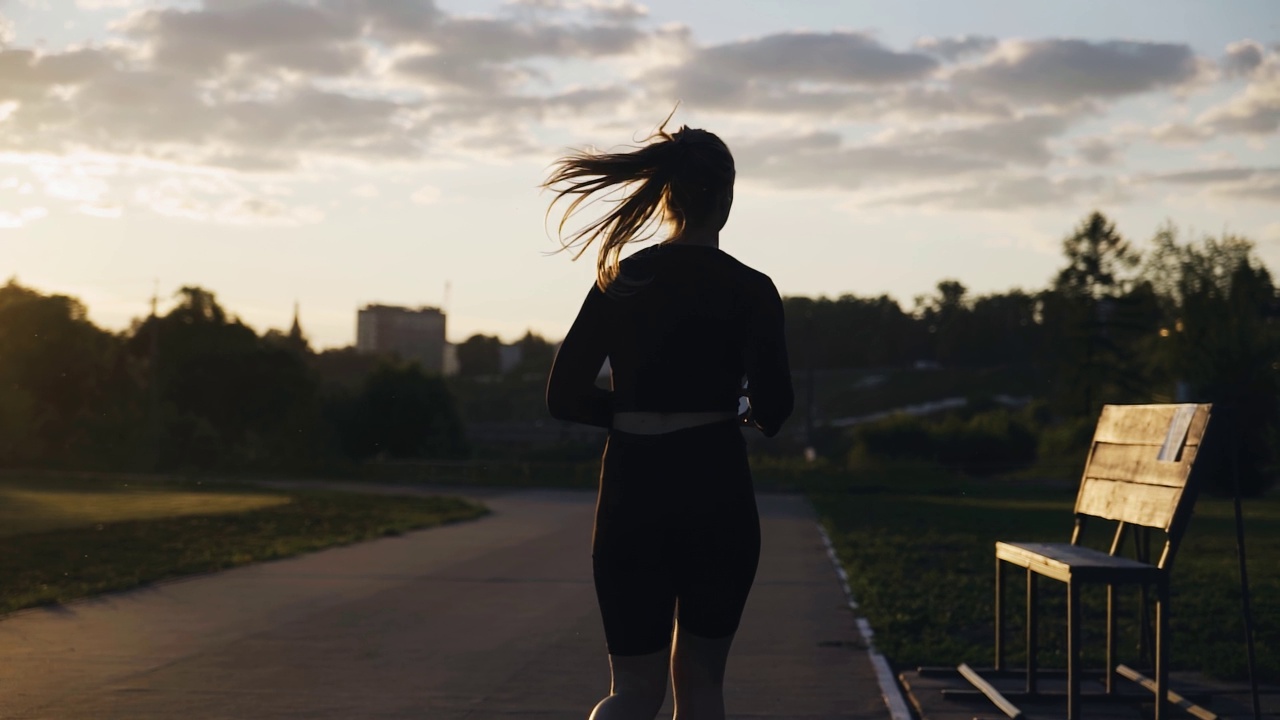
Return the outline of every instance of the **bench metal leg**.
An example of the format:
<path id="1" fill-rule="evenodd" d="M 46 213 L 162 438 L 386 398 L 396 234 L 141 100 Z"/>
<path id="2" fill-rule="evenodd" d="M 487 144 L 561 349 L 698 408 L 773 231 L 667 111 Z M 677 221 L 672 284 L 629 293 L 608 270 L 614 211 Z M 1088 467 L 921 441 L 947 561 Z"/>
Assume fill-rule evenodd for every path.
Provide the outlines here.
<path id="1" fill-rule="evenodd" d="M 1067 635 L 1068 691 L 1068 720 L 1081 720 L 1081 699 L 1080 695 L 1081 683 L 1080 671 L 1081 631 L 1080 582 L 1073 580 L 1068 580 L 1068 631 Z"/>
<path id="2" fill-rule="evenodd" d="M 1168 705 L 1169 678 L 1168 655 L 1168 636 L 1170 591 L 1167 578 L 1162 578 L 1158 584 L 1156 612 L 1155 653 L 1156 694 L 1155 699 L 1155 720 L 1170 717 L 1170 709 Z"/>
<path id="3" fill-rule="evenodd" d="M 1026 603 L 1026 693 L 1034 695 L 1037 690 L 1037 663 L 1038 641 L 1037 635 L 1038 621 L 1038 575 L 1028 568 L 1027 572 Z"/>
<path id="4" fill-rule="evenodd" d="M 995 587 L 995 607 L 994 670 L 999 672 L 1004 670 L 1005 649 L 1003 640 L 1004 634 L 1003 630 L 1004 624 L 1004 596 L 1007 583 L 1004 572 L 1004 562 L 996 558 Z"/>
<path id="5" fill-rule="evenodd" d="M 1109 695 L 1114 694 L 1114 679 L 1115 673 L 1114 669 L 1117 628 L 1117 622 L 1115 614 L 1115 584 L 1107 583 L 1107 610 L 1105 682 L 1105 692 Z"/>
<path id="6" fill-rule="evenodd" d="M 1144 581 L 1140 586 L 1140 613 L 1138 647 L 1139 662 L 1144 663 L 1150 659 L 1152 646 L 1149 585 Z M 1150 531 L 1146 528 L 1142 528 L 1134 536 L 1137 561 L 1150 564 Z"/>

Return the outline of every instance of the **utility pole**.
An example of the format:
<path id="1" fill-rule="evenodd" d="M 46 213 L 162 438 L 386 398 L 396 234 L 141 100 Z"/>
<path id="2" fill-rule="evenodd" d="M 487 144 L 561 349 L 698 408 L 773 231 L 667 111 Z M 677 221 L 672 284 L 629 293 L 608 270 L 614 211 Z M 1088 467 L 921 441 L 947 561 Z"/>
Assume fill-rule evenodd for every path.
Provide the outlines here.
<path id="1" fill-rule="evenodd" d="M 149 465 L 151 470 L 158 470 L 161 439 L 159 409 L 159 334 L 160 328 L 158 316 L 158 280 L 156 278 L 150 303 L 151 309 L 148 323 L 150 327 L 149 338 L 149 380 L 148 384 L 150 451 Z"/>
<path id="2" fill-rule="evenodd" d="M 815 352 L 814 341 L 814 325 L 812 309 L 807 309 L 806 314 L 806 399 L 805 428 L 805 458 L 807 462 L 813 462 L 816 458 L 816 450 L 814 446 L 814 356 Z"/>

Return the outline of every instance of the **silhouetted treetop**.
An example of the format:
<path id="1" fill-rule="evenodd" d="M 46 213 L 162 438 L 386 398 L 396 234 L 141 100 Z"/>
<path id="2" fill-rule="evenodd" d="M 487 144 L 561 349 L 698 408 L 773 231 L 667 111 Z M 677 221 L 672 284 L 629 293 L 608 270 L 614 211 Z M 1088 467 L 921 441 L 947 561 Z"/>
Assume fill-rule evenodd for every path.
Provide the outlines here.
<path id="1" fill-rule="evenodd" d="M 1064 253 L 1069 264 L 1059 272 L 1054 283 L 1054 289 L 1069 296 L 1092 298 L 1096 299 L 1123 291 L 1122 283 L 1127 279 L 1127 272 L 1136 267 L 1140 261 L 1140 255 L 1116 230 L 1114 224 L 1099 212 L 1095 211 L 1078 227 L 1074 234 L 1063 240 Z"/>

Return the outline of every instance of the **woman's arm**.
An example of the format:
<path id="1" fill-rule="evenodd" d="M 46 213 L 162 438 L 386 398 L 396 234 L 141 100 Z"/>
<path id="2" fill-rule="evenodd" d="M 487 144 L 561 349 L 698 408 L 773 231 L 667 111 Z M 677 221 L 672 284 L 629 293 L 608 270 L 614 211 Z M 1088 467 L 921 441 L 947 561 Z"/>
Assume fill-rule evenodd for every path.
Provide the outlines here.
<path id="1" fill-rule="evenodd" d="M 766 437 L 774 437 L 793 410 L 794 398 L 785 334 L 785 322 L 782 300 L 772 282 L 768 281 L 766 287 L 758 296 L 748 321 L 748 335 L 744 358 L 750 404 L 749 421 L 761 430 Z"/>
<path id="2" fill-rule="evenodd" d="M 612 392 L 599 387 L 595 383 L 602 365 L 608 355 L 607 338 L 607 298 L 594 284 L 556 355 L 547 384 L 546 402 L 549 413 L 557 419 L 609 428 L 613 423 Z"/>

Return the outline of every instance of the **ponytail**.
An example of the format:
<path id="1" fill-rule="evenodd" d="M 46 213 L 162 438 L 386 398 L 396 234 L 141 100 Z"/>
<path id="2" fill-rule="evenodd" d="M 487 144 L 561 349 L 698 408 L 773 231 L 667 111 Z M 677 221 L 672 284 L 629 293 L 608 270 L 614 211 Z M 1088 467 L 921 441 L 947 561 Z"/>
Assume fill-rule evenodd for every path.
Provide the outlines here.
<path id="1" fill-rule="evenodd" d="M 723 152 L 723 158 L 728 158 L 728 184 L 732 183 L 732 159 L 723 143 L 711 133 L 682 127 L 674 134 L 664 131 L 670 115 L 642 145 L 631 152 L 608 153 L 577 151 L 555 162 L 543 188 L 560 186 L 547 211 L 548 216 L 560 200 L 574 195 L 557 227 L 562 249 L 578 248 L 572 259 L 580 258 L 594 242 L 599 241 L 596 283 L 600 290 L 618 293 L 625 289 L 618 286 L 622 248 L 628 243 L 649 240 L 663 224 L 669 226 L 671 238 L 683 232 L 691 217 L 696 220 L 706 212 L 705 208 L 689 207 L 688 193 L 678 191 L 685 180 L 695 176 L 699 196 L 706 196 L 709 184 L 706 177 L 708 173 L 693 166 L 707 164 L 706 159 L 690 156 L 707 154 L 693 150 L 691 136 L 711 138 Z M 587 200 L 601 191 L 606 192 L 592 201 L 621 190 L 622 198 L 609 200 L 618 205 L 612 211 L 565 236 L 565 227 Z M 724 162 L 712 162 L 712 170 L 723 170 Z"/>

